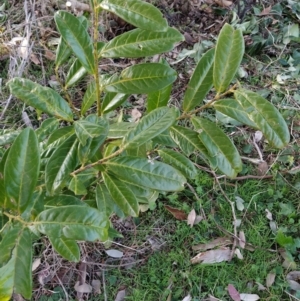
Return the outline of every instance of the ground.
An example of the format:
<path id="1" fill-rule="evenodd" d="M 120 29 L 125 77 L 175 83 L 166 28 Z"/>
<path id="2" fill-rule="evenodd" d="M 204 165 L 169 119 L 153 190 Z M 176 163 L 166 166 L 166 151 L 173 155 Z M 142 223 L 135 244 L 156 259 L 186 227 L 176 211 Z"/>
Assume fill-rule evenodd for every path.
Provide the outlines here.
<path id="1" fill-rule="evenodd" d="M 254 141 L 255 131 L 245 127 L 236 126 L 223 116 L 208 112 L 208 118 L 220 121 L 224 129 L 234 141 L 244 159 L 242 172 L 233 180 L 217 175 L 206 166 L 198 165 L 199 171 L 198 176 L 183 192 L 161 195 L 154 206 L 136 218 L 123 219 L 111 217 L 115 227 L 121 236 L 109 244 L 93 243 L 81 243 L 82 262 L 78 264 L 67 262 L 55 253 L 46 239 L 37 240 L 34 246 L 34 300 L 100 300 L 165 301 L 235 300 L 229 294 L 233 286 L 241 293 L 258 295 L 262 301 L 300 300 L 299 282 L 297 277 L 290 280 L 291 272 L 299 270 L 300 246 L 299 192 L 300 188 L 299 170 L 300 84 L 300 61 L 299 38 L 300 6 L 297 1 L 285 0 L 279 3 L 271 0 L 252 1 L 200 0 L 174 0 L 148 0 L 161 10 L 171 26 L 176 27 L 185 37 L 185 41 L 164 56 L 178 72 L 178 79 L 172 92 L 172 106 L 178 104 L 197 61 L 205 51 L 213 46 L 220 30 L 226 22 L 243 29 L 246 46 L 246 52 L 237 79 L 246 87 L 263 95 L 279 109 L 288 123 L 291 134 L 291 142 L 285 149 L 278 151 L 269 147 L 265 141 L 258 138 Z M 16 129 L 29 124 L 37 127 L 39 123 L 34 112 L 9 96 L 5 84 L 7 80 L 17 75 L 26 77 L 48 86 L 56 85 L 53 63 L 58 36 L 53 20 L 54 11 L 64 7 L 65 1 L 54 0 L 40 1 L 23 1 L 5 0 L 0 8 L 0 125 L 2 130 Z M 234 227 L 241 242 L 236 247 L 241 251 L 230 261 L 203 264 L 190 262 L 200 251 L 196 246 L 203 243 L 202 252 L 209 250 L 208 243 L 217 239 L 231 247 Z M 102 39 L 108 40 L 132 27 L 112 16 L 106 16 L 99 25 Z M 125 117 L 131 118 L 133 108 L 143 113 L 143 97 L 133 97 L 124 105 Z M 132 62 L 126 60 L 114 61 L 103 61 L 102 67 L 111 70 L 121 68 Z M 80 102 L 88 79 L 72 89 L 74 99 Z M 28 57 L 26 40 L 19 37 L 29 37 L 33 53 Z M 191 222 L 193 209 L 202 220 L 198 223 Z M 85 282 L 87 286 L 78 288 L 77 281 Z M 255 164 L 261 155 L 265 164 Z M 16 295 L 14 300 L 20 300 L 20 296 Z M 238 222 L 235 228 L 232 222 Z"/>

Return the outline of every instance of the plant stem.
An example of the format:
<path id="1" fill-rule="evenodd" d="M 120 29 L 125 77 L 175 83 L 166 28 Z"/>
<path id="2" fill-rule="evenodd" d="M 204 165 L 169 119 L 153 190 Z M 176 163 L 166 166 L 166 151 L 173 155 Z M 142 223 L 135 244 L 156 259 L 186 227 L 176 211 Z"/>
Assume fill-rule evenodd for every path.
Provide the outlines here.
<path id="1" fill-rule="evenodd" d="M 176 119 L 179 120 L 189 118 L 190 118 L 194 115 L 201 111 L 202 111 L 207 108 L 211 107 L 213 103 L 234 92 L 237 86 L 237 84 L 235 84 L 232 88 L 223 93 L 222 94 L 218 93 L 217 94 L 213 99 L 204 105 L 188 113 L 184 113 Z"/>
<path id="2" fill-rule="evenodd" d="M 98 49 L 97 45 L 98 41 L 98 29 L 99 11 L 101 10 L 96 8 L 97 2 L 96 0 L 92 0 L 94 1 L 94 9 L 95 7 L 93 14 L 93 53 L 95 65 L 95 71 L 94 76 L 96 87 L 97 110 L 97 115 L 100 116 L 102 115 L 101 100 L 101 93 L 99 84 L 99 68 Z"/>
<path id="3" fill-rule="evenodd" d="M 12 220 L 16 220 L 25 225 L 27 225 L 27 226 L 32 224 L 33 223 L 29 223 L 25 221 L 21 218 L 18 216 L 12 215 L 6 212 L 3 212 L 4 216 L 5 214 L 10 220 L 14 219 Z"/>
<path id="4" fill-rule="evenodd" d="M 74 171 L 69 175 L 74 176 L 79 173 L 87 169 L 91 168 L 95 166 L 103 163 L 117 156 L 122 153 L 125 149 L 125 147 L 123 147 L 118 150 L 110 155 L 95 162 L 81 167 L 78 169 Z"/>

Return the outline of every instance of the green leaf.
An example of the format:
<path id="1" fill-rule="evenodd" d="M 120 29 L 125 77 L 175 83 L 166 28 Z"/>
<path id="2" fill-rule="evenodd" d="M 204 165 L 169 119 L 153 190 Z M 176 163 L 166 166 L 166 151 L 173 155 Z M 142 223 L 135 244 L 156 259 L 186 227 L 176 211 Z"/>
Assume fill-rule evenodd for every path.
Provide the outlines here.
<path id="1" fill-rule="evenodd" d="M 74 126 L 65 126 L 54 131 L 49 137 L 47 142 L 47 146 L 52 146 L 50 147 L 56 146 L 60 144 L 68 138 L 75 133 Z"/>
<path id="2" fill-rule="evenodd" d="M 86 206 L 61 206 L 63 207 L 53 208 L 44 211 L 37 216 L 34 223 L 38 231 L 49 236 L 58 238 L 63 237 L 67 239 L 74 240 L 93 241 L 97 240 L 104 241 L 107 239 L 107 232 L 109 225 L 107 218 L 105 215 L 96 209 Z"/>
<path id="3" fill-rule="evenodd" d="M 158 144 L 171 147 L 176 147 L 176 145 L 174 141 L 171 137 L 170 135 L 170 131 L 168 129 L 152 139 L 154 145 L 157 144 Z"/>
<path id="4" fill-rule="evenodd" d="M 70 182 L 68 188 L 69 190 L 73 191 L 75 195 L 85 195 L 87 194 L 87 190 L 82 180 L 76 176 L 74 176 Z"/>
<path id="5" fill-rule="evenodd" d="M 66 206 L 75 206 L 73 205 L 80 206 L 86 206 L 86 203 L 75 197 L 76 196 L 68 195 L 60 194 L 60 195 L 53 197 L 48 197 L 45 201 L 45 205 L 44 205 L 47 209 L 55 207 Z"/>
<path id="6" fill-rule="evenodd" d="M 149 93 L 158 90 L 160 90 L 174 82 L 176 79 L 176 71 L 173 69 L 163 64 L 157 63 L 143 63 L 128 67 L 122 71 L 120 76 L 114 75 L 107 80 L 104 84 L 104 89 L 109 92 L 114 92 L 128 94 L 138 94 Z"/>
<path id="7" fill-rule="evenodd" d="M 137 216 L 138 214 L 139 209 L 137 200 L 133 192 L 121 181 L 117 178 L 106 173 L 103 173 L 103 179 L 106 186 L 113 200 L 124 213 L 129 216 Z"/>
<path id="8" fill-rule="evenodd" d="M 213 75 L 213 80 L 215 89 L 219 93 L 224 92 L 230 84 L 236 73 L 240 65 L 244 52 L 244 41 L 241 29 L 235 31 L 232 26 L 228 24 L 225 24 L 222 29 L 218 38 L 215 51 L 215 57 Z"/>
<path id="9" fill-rule="evenodd" d="M 96 86 L 95 82 L 93 80 L 87 87 L 87 89 L 84 95 L 81 107 L 81 115 L 84 115 L 91 107 L 97 101 Z"/>
<path id="10" fill-rule="evenodd" d="M 36 185 L 39 174 L 40 162 L 40 157 L 38 141 L 35 132 L 30 128 L 25 128 L 16 139 L 13 144 L 8 155 L 4 170 L 4 181 L 7 197 L 9 197 L 10 201 L 19 213 L 22 213 L 26 208 L 29 203 Z"/>
<path id="11" fill-rule="evenodd" d="M 197 175 L 197 170 L 192 162 L 187 158 L 183 155 L 175 151 L 168 149 L 163 149 L 158 151 L 159 156 L 160 155 L 164 162 L 172 166 L 178 170 L 186 177 L 192 179 Z"/>
<path id="12" fill-rule="evenodd" d="M 112 139 L 120 139 L 124 137 L 127 133 L 129 131 L 136 127 L 136 125 L 135 123 L 125 122 L 118 122 L 120 123 L 115 123 L 111 124 L 109 130 L 107 138 Z"/>
<path id="13" fill-rule="evenodd" d="M 136 27 L 151 31 L 164 31 L 168 29 L 167 21 L 163 17 L 161 12 L 157 8 L 150 4 L 139 0 L 125 0 L 127 1 L 119 0 L 104 0 L 99 3 L 99 5 L 101 8 L 110 12 L 118 16 L 127 22 L 135 26 Z"/>
<path id="14" fill-rule="evenodd" d="M 92 40 L 89 35 L 84 25 L 81 21 L 71 14 L 65 11 L 58 11 L 54 17 L 57 27 L 60 33 L 65 41 L 79 60 L 84 68 L 91 74 L 94 74 L 95 70 L 95 65 L 93 53 L 93 45 Z"/>
<path id="15" fill-rule="evenodd" d="M 0 300 L 9 300 L 13 292 L 13 287 L 15 287 L 14 291 L 16 294 L 20 294 L 27 299 L 30 299 L 32 294 L 32 273 L 31 269 L 32 263 L 32 245 L 30 232 L 28 228 L 24 228 L 23 231 L 20 231 L 15 243 L 11 258 L 0 270 Z"/>
<path id="16" fill-rule="evenodd" d="M 100 212 L 103 212 L 108 218 L 113 212 L 113 204 L 114 202 L 107 188 L 104 184 L 98 184 L 96 188 L 96 197 L 97 207 Z"/>
<path id="17" fill-rule="evenodd" d="M 125 102 L 129 96 L 128 94 L 117 93 L 111 92 L 107 92 L 104 98 L 102 103 L 102 107 L 103 113 L 107 113 L 114 110 L 115 109 Z"/>
<path id="18" fill-rule="evenodd" d="M 167 31 L 161 32 L 155 32 L 138 28 L 122 34 L 116 37 L 107 43 L 102 49 L 100 54 L 102 57 L 111 58 L 119 57 L 134 58 L 151 56 L 157 54 L 163 53 L 171 50 L 174 48 L 174 44 L 184 40 L 184 38 L 179 31 L 174 28 L 168 27 Z"/>
<path id="19" fill-rule="evenodd" d="M 169 85 L 164 88 L 160 90 L 153 92 L 149 93 L 147 97 L 147 111 L 148 113 L 160 107 L 162 107 L 167 106 L 168 102 L 169 101 L 172 88 L 172 85 Z"/>
<path id="20" fill-rule="evenodd" d="M 68 239 L 63 236 L 59 237 L 53 236 L 49 236 L 49 239 L 52 245 L 57 252 L 63 257 L 69 261 L 74 262 L 79 262 L 80 258 L 80 250 L 78 244 L 73 240 Z"/>
<path id="21" fill-rule="evenodd" d="M 183 105 L 183 111 L 188 112 L 192 110 L 197 106 L 201 104 L 207 94 L 210 90 L 213 84 L 213 75 L 214 57 L 215 49 L 211 49 L 203 55 L 198 63 L 188 84 L 187 89 L 184 96 Z"/>
<path id="22" fill-rule="evenodd" d="M 83 77 L 87 74 L 87 70 L 82 65 L 79 59 L 75 59 L 68 72 L 66 77 L 65 88 L 68 88 L 75 84 Z"/>
<path id="23" fill-rule="evenodd" d="M 88 138 L 92 138 L 100 136 L 102 132 L 106 130 L 105 128 L 100 125 L 84 120 L 79 120 L 74 123 L 75 129 L 76 134 L 80 142 L 83 146 L 86 144 Z"/>
<path id="24" fill-rule="evenodd" d="M 119 157 L 106 162 L 105 165 L 107 166 L 108 170 L 115 174 L 119 178 L 117 179 L 123 180 L 136 185 L 149 188 L 154 190 L 167 191 L 175 191 L 182 190 L 186 181 L 185 177 L 175 169 L 167 164 L 155 161 L 151 162 L 149 160 L 142 158 L 138 158 L 126 156 L 127 157 Z"/>
<path id="25" fill-rule="evenodd" d="M 11 131 L 4 133 L 0 135 L 0 146 L 2 146 L 12 143 L 15 139 L 20 133 L 19 129 L 18 131 Z"/>
<path id="26" fill-rule="evenodd" d="M 264 98 L 258 94 L 254 92 L 242 89 L 234 92 L 235 98 L 239 103 L 248 116 L 251 121 L 256 124 L 258 129 L 262 132 L 271 145 L 277 148 L 282 148 L 288 144 L 290 139 L 290 135 L 289 130 L 286 123 L 284 119 L 277 109 L 269 102 Z"/>
<path id="27" fill-rule="evenodd" d="M 72 51 L 65 41 L 61 36 L 60 38 L 56 53 L 56 57 L 55 62 L 56 68 L 58 68 L 64 63 L 68 60 L 72 53 Z"/>
<path id="28" fill-rule="evenodd" d="M 46 138 L 48 136 L 58 129 L 59 123 L 58 119 L 54 118 L 49 118 L 45 120 L 44 120 L 39 128 L 35 131 L 39 141 L 40 142 L 44 141 Z"/>
<path id="29" fill-rule="evenodd" d="M 143 144 L 155 137 L 166 130 L 175 122 L 177 115 L 175 108 L 161 107 L 151 112 L 140 120 L 136 127 L 129 131 L 124 138 L 125 147 L 142 145 Z"/>
<path id="30" fill-rule="evenodd" d="M 50 88 L 42 86 L 30 80 L 16 77 L 9 81 L 8 85 L 12 94 L 23 101 L 24 103 L 50 115 L 68 121 L 73 121 L 73 115 L 71 110 L 68 104 L 57 92 Z"/>
<path id="31" fill-rule="evenodd" d="M 233 178 L 240 172 L 242 168 L 242 164 L 240 156 L 237 150 L 232 142 L 225 134 L 221 129 L 217 127 L 215 123 L 199 117 L 192 118 L 192 122 L 196 129 L 200 132 L 199 136 L 202 142 L 205 146 L 209 152 L 210 156 L 216 159 L 216 163 L 219 170 L 228 176 Z"/>
<path id="32" fill-rule="evenodd" d="M 59 191 L 65 184 L 68 179 L 70 179 L 70 174 L 75 168 L 77 164 L 77 142 L 76 137 L 77 136 L 73 135 L 65 141 L 54 151 L 49 160 L 46 166 L 45 173 L 45 177 L 46 189 L 49 194 L 53 195 Z"/>
<path id="33" fill-rule="evenodd" d="M 199 134 L 196 132 L 190 129 L 184 127 L 178 126 L 172 126 L 170 130 L 170 135 L 174 141 L 187 156 L 189 156 L 197 150 L 198 151 L 199 151 L 206 156 L 210 157 L 206 148 L 199 138 Z"/>
<path id="34" fill-rule="evenodd" d="M 254 122 L 250 120 L 247 114 L 243 108 L 239 103 L 239 102 L 234 99 L 223 99 L 214 103 L 214 108 L 218 111 L 244 124 L 254 128 L 257 128 L 257 126 Z"/>

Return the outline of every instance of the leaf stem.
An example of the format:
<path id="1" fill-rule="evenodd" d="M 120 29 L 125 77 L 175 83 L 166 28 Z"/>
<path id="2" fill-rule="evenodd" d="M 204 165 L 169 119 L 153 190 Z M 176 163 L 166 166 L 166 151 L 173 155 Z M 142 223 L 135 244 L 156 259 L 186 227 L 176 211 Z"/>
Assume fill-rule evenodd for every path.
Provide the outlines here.
<path id="1" fill-rule="evenodd" d="M 204 105 L 188 113 L 184 113 L 176 119 L 179 120 L 189 118 L 190 118 L 194 115 L 201 111 L 202 111 L 207 108 L 211 107 L 213 103 L 234 92 L 237 86 L 237 84 L 236 84 L 230 88 L 230 89 L 223 93 L 222 94 L 218 93 L 216 95 L 214 98 Z"/>
<path id="2" fill-rule="evenodd" d="M 74 176 L 79 173 L 87 169 L 94 167 L 94 166 L 102 164 L 110 159 L 111 159 L 117 156 L 122 153 L 125 149 L 125 147 L 123 147 L 118 150 L 110 155 L 95 162 L 81 167 L 78 169 L 74 171 L 69 175 Z"/>
<path id="3" fill-rule="evenodd" d="M 96 8 L 97 2 L 96 0 L 93 0 L 94 4 L 93 21 L 93 53 L 95 65 L 94 77 L 96 86 L 96 90 L 97 108 L 97 115 L 100 116 L 102 115 L 101 100 L 101 93 L 99 79 L 99 69 L 98 48 L 97 46 L 99 33 L 98 35 L 98 29 L 99 11 L 101 10 Z"/>
<path id="4" fill-rule="evenodd" d="M 28 226 L 33 224 L 31 223 L 33 222 L 28 222 L 24 221 L 21 217 L 9 214 L 10 213 L 4 212 L 2 213 L 7 216 L 9 219 L 10 220 L 16 220 L 23 224 Z"/>

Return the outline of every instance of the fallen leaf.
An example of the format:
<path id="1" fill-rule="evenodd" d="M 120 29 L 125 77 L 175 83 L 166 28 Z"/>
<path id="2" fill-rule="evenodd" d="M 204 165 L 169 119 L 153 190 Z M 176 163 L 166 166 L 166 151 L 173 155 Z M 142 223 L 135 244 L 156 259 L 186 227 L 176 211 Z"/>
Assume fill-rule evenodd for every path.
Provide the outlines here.
<path id="1" fill-rule="evenodd" d="M 240 296 L 241 301 L 255 301 L 260 299 L 260 297 L 258 295 L 254 294 L 249 294 L 241 293 Z"/>
<path id="2" fill-rule="evenodd" d="M 241 224 L 241 219 L 235 219 L 237 220 L 233 221 L 233 225 L 237 227 L 238 228 Z"/>
<path id="3" fill-rule="evenodd" d="M 44 55 L 48 60 L 55 61 L 56 57 L 56 56 L 53 51 L 49 50 L 50 49 L 45 49 L 45 51 Z"/>
<path id="4" fill-rule="evenodd" d="M 267 209 L 265 209 L 266 214 L 266 218 L 270 220 L 271 222 L 273 220 L 272 215 L 272 213 Z"/>
<path id="5" fill-rule="evenodd" d="M 237 301 L 241 301 L 240 295 L 238 291 L 236 289 L 232 284 L 229 284 L 227 288 L 229 294 L 232 299 L 232 300 Z"/>
<path id="6" fill-rule="evenodd" d="M 194 222 L 194 225 L 198 224 L 203 220 L 203 216 L 199 215 L 197 215 Z"/>
<path id="7" fill-rule="evenodd" d="M 300 271 L 292 271 L 288 273 L 286 277 L 287 281 L 288 282 L 291 289 L 296 291 L 300 290 L 300 285 L 299 281 L 300 277 Z"/>
<path id="8" fill-rule="evenodd" d="M 271 230 L 274 232 L 278 231 L 277 230 L 277 225 L 275 221 L 270 221 L 269 225 Z"/>
<path id="9" fill-rule="evenodd" d="M 272 7 L 271 4 L 270 6 L 262 10 L 262 12 L 258 15 L 262 16 L 269 15 L 271 11 Z"/>
<path id="10" fill-rule="evenodd" d="M 227 7 L 231 6 L 233 2 L 232 1 L 224 0 L 214 0 L 216 4 L 217 4 L 222 7 Z"/>
<path id="11" fill-rule="evenodd" d="M 272 273 L 269 273 L 266 278 L 266 285 L 268 288 L 271 287 L 275 280 L 276 274 Z"/>
<path id="12" fill-rule="evenodd" d="M 267 175 L 265 174 L 268 172 L 269 168 L 267 162 L 263 161 L 264 162 L 260 162 L 257 167 L 257 174 L 261 176 Z"/>
<path id="13" fill-rule="evenodd" d="M 41 264 L 41 260 L 42 259 L 38 258 L 37 259 L 36 258 L 32 264 L 32 272 L 36 270 L 40 265 Z"/>
<path id="14" fill-rule="evenodd" d="M 185 42 L 189 44 L 194 45 L 195 42 L 191 35 L 189 33 L 185 32 L 184 34 Z"/>
<path id="15" fill-rule="evenodd" d="M 183 211 L 172 207 L 167 205 L 164 205 L 165 209 L 167 209 L 176 219 L 181 220 L 186 220 L 187 218 L 187 214 L 183 212 Z"/>
<path id="16" fill-rule="evenodd" d="M 71 8 L 75 11 L 86 12 L 84 11 L 88 12 L 91 12 L 90 6 L 88 4 L 82 3 L 76 0 L 71 0 L 66 2 L 66 7 Z"/>
<path id="17" fill-rule="evenodd" d="M 215 297 L 211 295 L 209 295 L 209 301 L 222 301 L 222 300 Z"/>
<path id="18" fill-rule="evenodd" d="M 284 260 L 284 262 L 282 264 L 283 267 L 287 269 L 295 269 L 297 268 L 297 264 L 289 254 L 287 254 L 286 250 L 282 248 L 281 248 L 278 250 L 280 254 Z"/>
<path id="19" fill-rule="evenodd" d="M 25 60 L 28 59 L 29 53 L 29 40 L 27 38 L 23 38 L 18 48 L 18 55 Z"/>
<path id="20" fill-rule="evenodd" d="M 196 217 L 196 213 L 194 209 L 192 209 L 188 215 L 187 220 L 187 225 L 190 225 L 192 228 L 195 222 Z"/>
<path id="21" fill-rule="evenodd" d="M 77 281 L 74 287 L 75 290 L 80 293 L 91 293 L 92 291 L 92 286 L 88 285 L 90 284 L 84 283 L 81 285 L 79 285 L 79 281 Z"/>
<path id="22" fill-rule="evenodd" d="M 115 301 L 124 301 L 126 295 L 126 291 L 124 290 L 120 290 L 117 294 L 116 299 L 115 297 Z"/>
<path id="23" fill-rule="evenodd" d="M 124 253 L 118 250 L 112 249 L 108 250 L 105 250 L 106 254 L 111 257 L 116 258 L 122 258 L 124 254 Z"/>
<path id="24" fill-rule="evenodd" d="M 258 291 L 263 291 L 267 289 L 265 286 L 258 282 L 255 283 L 258 285 Z"/>
<path id="25" fill-rule="evenodd" d="M 192 299 L 191 295 L 189 294 L 181 301 L 191 301 Z"/>
<path id="26" fill-rule="evenodd" d="M 193 264 L 201 262 L 203 264 L 208 264 L 217 263 L 225 261 L 229 261 L 231 258 L 231 250 L 228 248 L 223 248 L 225 249 L 220 249 L 205 251 L 207 252 L 200 253 L 191 259 L 191 263 Z"/>
<path id="27" fill-rule="evenodd" d="M 239 211 L 243 211 L 244 209 L 244 200 L 238 196 L 235 197 L 236 206 Z"/>
<path id="28" fill-rule="evenodd" d="M 135 122 L 139 120 L 141 118 L 142 114 L 138 109 L 134 108 L 135 109 L 132 109 L 131 113 L 132 121 Z"/>
<path id="29" fill-rule="evenodd" d="M 234 253 L 235 253 L 238 258 L 238 259 L 243 260 L 244 259 L 243 256 L 238 248 L 236 248 Z"/>
<path id="30" fill-rule="evenodd" d="M 243 249 L 245 248 L 246 240 L 245 236 L 244 231 L 240 231 L 239 234 L 239 244 L 242 249 Z"/>
<path id="31" fill-rule="evenodd" d="M 92 280 L 92 284 L 91 282 L 93 290 L 93 292 L 96 294 L 100 294 L 101 292 L 101 288 L 100 290 L 101 284 L 100 280 Z"/>
<path id="32" fill-rule="evenodd" d="M 254 140 L 255 142 L 259 142 L 262 138 L 263 137 L 263 133 L 260 131 L 256 131 L 254 136 Z"/>
<path id="33" fill-rule="evenodd" d="M 210 242 L 204 244 L 200 244 L 193 246 L 192 245 L 192 249 L 197 251 L 198 250 L 204 251 L 215 248 L 216 247 L 225 246 L 229 245 L 233 243 L 232 238 L 225 237 L 222 237 L 215 239 Z"/>

